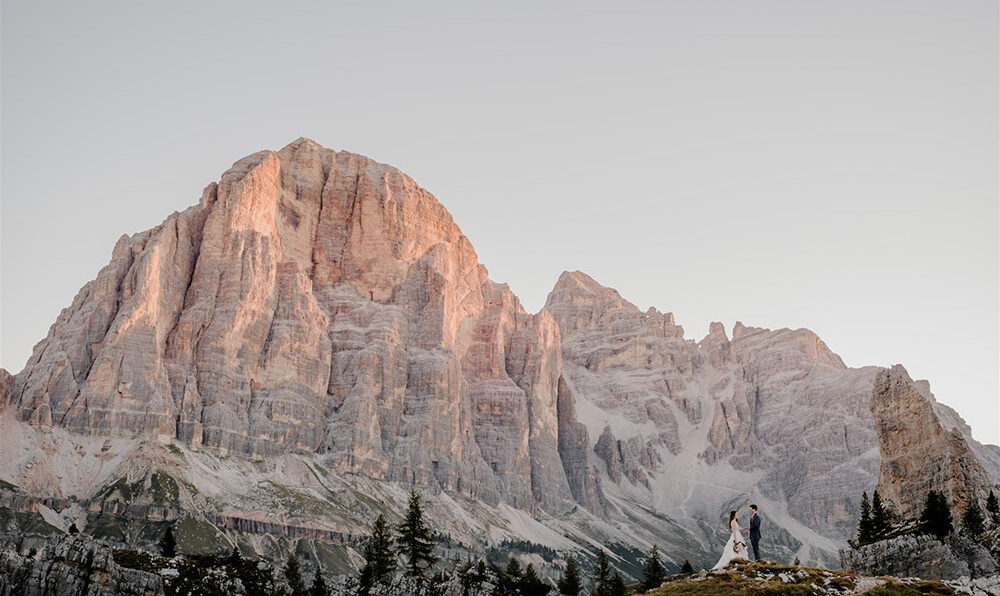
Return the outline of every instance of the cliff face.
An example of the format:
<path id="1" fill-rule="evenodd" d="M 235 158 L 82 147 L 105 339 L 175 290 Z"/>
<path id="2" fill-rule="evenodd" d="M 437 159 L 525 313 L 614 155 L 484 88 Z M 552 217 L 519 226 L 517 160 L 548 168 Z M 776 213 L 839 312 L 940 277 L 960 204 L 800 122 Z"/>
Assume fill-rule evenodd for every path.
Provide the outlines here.
<path id="1" fill-rule="evenodd" d="M 814 334 L 806 329 L 773 331 L 736 324 L 731 339 L 720 323 L 712 323 L 708 335 L 698 342 L 687 339 L 672 314 L 650 309 L 645 312 L 581 272 L 563 273 L 544 306 L 560 324 L 565 380 L 572 387 L 592 437 L 598 438 L 594 449 L 610 482 L 638 489 L 665 511 L 682 503 L 692 514 L 703 504 L 719 510 L 770 499 L 770 521 L 788 527 L 798 521 L 824 534 L 849 536 L 854 523 L 858 495 L 873 486 L 879 458 L 868 405 L 875 368 L 850 369 Z M 789 543 L 786 547 L 795 552 L 802 546 Z"/>
<path id="2" fill-rule="evenodd" d="M 528 314 L 507 286 L 491 281 L 468 240 L 433 196 L 396 168 L 300 139 L 280 150 L 246 156 L 205 189 L 197 205 L 168 217 L 159 227 L 120 239 L 107 266 L 72 300 L 17 376 L 0 373 L 0 477 L 32 496 L 90 499 L 98 510 L 159 506 L 286 528 L 363 534 L 376 514 L 403 507 L 409 485 L 427 491 L 428 514 L 456 537 L 473 541 L 526 539 L 564 550 L 612 540 L 640 553 L 656 542 L 682 558 L 712 558 L 725 541 L 725 513 L 756 501 L 767 521 L 768 558 L 835 563 L 837 549 L 853 534 L 860 492 L 874 488 L 881 460 L 871 393 L 878 368 L 849 368 L 813 333 L 805 329 L 762 329 L 736 324 L 731 333 L 715 322 L 701 341 L 687 339 L 671 313 L 640 309 L 582 272 L 562 274 L 540 312 Z M 937 403 L 935 410 L 987 467 L 1000 475 L 1000 449 L 975 443 L 958 415 Z M 142 502 L 139 488 L 165 487 L 174 482 L 171 502 Z"/>
<path id="3" fill-rule="evenodd" d="M 443 206 L 404 173 L 357 155 L 325 149 L 302 138 L 278 152 L 263 151 L 241 160 L 205 190 L 199 205 L 172 215 L 157 228 L 119 240 L 111 261 L 60 316 L 13 385 L 20 418 L 40 426 L 61 426 L 76 432 L 129 436 L 154 435 L 200 449 L 261 459 L 291 450 L 320 453 L 331 467 L 399 481 L 433 484 L 490 502 L 563 511 L 575 502 L 567 476 L 590 477 L 588 458 L 571 458 L 567 471 L 559 454 L 558 388 L 561 369 L 558 328 L 547 312 L 529 316 L 506 286 L 489 281 L 472 248 Z M 576 490 L 581 504 L 594 507 L 594 490 Z M 574 429 L 571 412 L 563 411 L 562 426 Z"/>
<path id="4" fill-rule="evenodd" d="M 49 594 L 78 594 L 92 596 L 156 596 L 164 593 L 161 579 L 153 574 L 118 566 L 113 559 L 111 548 L 98 542 L 68 537 L 55 542 L 35 557 L 22 556 L 11 550 L 0 551 L 0 595 L 43 596 Z"/>
<path id="5" fill-rule="evenodd" d="M 929 490 L 941 490 L 949 501 L 954 519 L 960 519 L 971 496 L 984 502 L 994 482 L 972 450 L 967 439 L 958 428 L 943 426 L 928 390 L 921 391 L 901 365 L 879 371 L 874 384 L 871 407 L 875 421 L 882 458 L 878 486 L 879 494 L 890 503 L 895 512 L 905 518 L 919 518 Z"/>

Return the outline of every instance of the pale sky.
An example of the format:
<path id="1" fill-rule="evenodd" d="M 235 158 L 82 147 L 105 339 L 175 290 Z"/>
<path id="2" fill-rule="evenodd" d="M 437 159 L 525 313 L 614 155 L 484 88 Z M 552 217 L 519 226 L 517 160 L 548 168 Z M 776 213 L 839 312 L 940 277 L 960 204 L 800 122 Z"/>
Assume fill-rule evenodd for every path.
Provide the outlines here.
<path id="1" fill-rule="evenodd" d="M 540 308 L 561 271 L 581 269 L 641 307 L 673 312 L 689 338 L 702 338 L 711 322 L 812 329 L 851 366 L 903 364 L 914 378 L 928 378 L 938 399 L 958 409 L 981 441 L 1000 444 L 1000 190 L 998 186 L 998 3 L 994 1 L 807 1 L 498 3 L 495 7 L 419 2 L 48 2 L 2 0 L 2 216 L 0 246 L 0 366 L 16 373 L 73 295 L 107 263 L 116 238 L 155 226 L 170 213 L 196 203 L 202 189 L 242 156 L 307 136 L 328 147 L 351 150 L 399 167 L 436 195 L 451 212 L 496 280 L 509 283 L 531 312 Z"/>

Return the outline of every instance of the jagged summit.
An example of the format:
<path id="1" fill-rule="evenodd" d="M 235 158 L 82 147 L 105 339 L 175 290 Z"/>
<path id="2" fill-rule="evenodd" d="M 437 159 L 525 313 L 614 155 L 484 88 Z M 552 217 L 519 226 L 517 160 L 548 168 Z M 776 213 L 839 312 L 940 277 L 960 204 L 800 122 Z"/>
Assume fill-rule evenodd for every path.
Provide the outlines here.
<path id="1" fill-rule="evenodd" d="M 751 499 L 762 505 L 773 528 L 773 555 L 836 563 L 836 549 L 852 534 L 860 492 L 875 487 L 880 459 L 870 403 L 877 367 L 849 368 L 810 330 L 749 328 L 738 321 L 730 338 L 720 322 L 700 341 L 688 340 L 671 313 L 641 309 L 580 271 L 562 273 L 538 314 L 527 314 L 508 286 L 491 280 L 467 238 L 435 197 L 398 169 L 349 152 L 328 150 L 303 136 L 278 151 L 261 151 L 239 160 L 203 191 L 200 201 L 154 228 L 118 240 L 109 264 L 84 286 L 35 349 L 25 369 L 11 378 L 0 373 L 0 421 L 6 457 L 0 459 L 0 478 L 35 496 L 87 500 L 96 510 L 121 493 L 110 487 L 169 468 L 181 490 L 177 506 L 202 514 L 290 519 L 311 532 L 335 522 L 345 531 L 363 531 L 384 505 L 415 486 L 438 497 L 436 519 L 467 540 L 529 539 L 560 549 L 615 541 L 641 553 L 654 541 L 697 559 L 716 539 L 719 516 Z M 265 481 L 307 492 L 314 507 L 289 512 L 287 493 L 259 489 Z M 937 408 L 949 428 L 967 433 L 959 417 Z"/>

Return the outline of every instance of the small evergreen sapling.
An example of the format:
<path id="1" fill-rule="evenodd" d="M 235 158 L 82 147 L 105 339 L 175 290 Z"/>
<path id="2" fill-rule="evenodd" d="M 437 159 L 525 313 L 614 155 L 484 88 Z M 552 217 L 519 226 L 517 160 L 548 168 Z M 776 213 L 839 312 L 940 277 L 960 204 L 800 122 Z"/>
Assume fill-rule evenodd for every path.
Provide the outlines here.
<path id="1" fill-rule="evenodd" d="M 420 496 L 416 491 L 411 490 L 406 517 L 397 529 L 397 539 L 398 551 L 405 559 L 407 575 L 418 578 L 423 578 L 426 570 L 433 566 L 437 559 L 433 554 L 434 546 L 430 531 L 423 518 Z"/>
<path id="2" fill-rule="evenodd" d="M 872 541 L 876 541 L 885 538 L 888 534 L 891 528 L 891 521 L 889 513 L 885 507 L 877 490 L 873 492 L 871 520 Z"/>
<path id="3" fill-rule="evenodd" d="M 645 591 L 650 591 L 660 586 L 663 582 L 665 575 L 665 571 L 661 562 L 657 546 L 654 544 L 651 549 L 643 570 L 642 587 Z"/>
<path id="4" fill-rule="evenodd" d="M 995 523 L 1000 521 L 1000 504 L 993 490 L 991 490 L 986 502 L 986 510 L 990 515 Z"/>
<path id="5" fill-rule="evenodd" d="M 574 560 L 571 557 L 567 562 L 563 572 L 557 584 L 558 589 L 560 594 L 566 596 L 579 596 L 582 586 L 579 570 Z"/>
<path id="6" fill-rule="evenodd" d="M 291 553 L 287 559 L 284 574 L 287 584 L 291 590 L 292 596 L 307 596 L 307 590 L 301 575 L 301 568 L 299 560 L 294 553 Z"/>
<path id="7" fill-rule="evenodd" d="M 373 524 L 372 533 L 363 550 L 363 555 L 365 562 L 359 573 L 359 593 L 366 596 L 373 586 L 389 582 L 396 568 L 396 561 L 395 556 L 391 549 L 392 545 L 392 537 L 387 523 L 384 516 L 380 514 Z"/>
<path id="8" fill-rule="evenodd" d="M 860 509 L 860 517 L 858 525 L 857 538 L 857 544 L 860 546 L 872 542 L 872 531 L 871 508 L 867 493 L 863 491 Z"/>
<path id="9" fill-rule="evenodd" d="M 962 517 L 962 530 L 974 539 L 980 536 L 985 530 L 985 516 L 976 499 L 970 496 L 967 506 Z"/>
<path id="10" fill-rule="evenodd" d="M 925 505 L 920 520 L 920 524 L 921 530 L 936 537 L 939 540 L 944 540 L 953 530 L 953 523 L 948 503 L 943 493 L 935 490 L 930 490 L 926 498 Z"/>

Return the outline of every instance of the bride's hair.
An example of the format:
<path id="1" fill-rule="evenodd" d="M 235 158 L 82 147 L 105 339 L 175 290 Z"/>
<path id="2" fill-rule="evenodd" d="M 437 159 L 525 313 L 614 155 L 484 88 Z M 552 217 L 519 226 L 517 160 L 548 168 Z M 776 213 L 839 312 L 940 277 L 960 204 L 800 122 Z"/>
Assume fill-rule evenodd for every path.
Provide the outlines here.
<path id="1" fill-rule="evenodd" d="M 731 525 L 732 522 L 735 518 L 737 513 L 738 512 L 734 510 L 730 512 L 728 525 L 732 526 Z"/>

